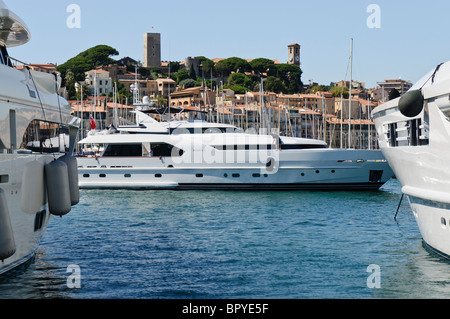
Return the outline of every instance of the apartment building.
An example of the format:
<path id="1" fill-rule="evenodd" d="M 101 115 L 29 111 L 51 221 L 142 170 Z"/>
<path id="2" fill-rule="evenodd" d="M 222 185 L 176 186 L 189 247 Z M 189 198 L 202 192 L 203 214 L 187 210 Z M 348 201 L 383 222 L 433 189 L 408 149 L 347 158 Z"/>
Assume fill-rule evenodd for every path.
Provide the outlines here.
<path id="1" fill-rule="evenodd" d="M 93 95 L 96 89 L 97 95 L 108 94 L 112 91 L 112 79 L 109 72 L 102 70 L 98 69 L 94 69 L 89 71 L 85 73 L 86 75 L 85 84 L 86 82 Z"/>

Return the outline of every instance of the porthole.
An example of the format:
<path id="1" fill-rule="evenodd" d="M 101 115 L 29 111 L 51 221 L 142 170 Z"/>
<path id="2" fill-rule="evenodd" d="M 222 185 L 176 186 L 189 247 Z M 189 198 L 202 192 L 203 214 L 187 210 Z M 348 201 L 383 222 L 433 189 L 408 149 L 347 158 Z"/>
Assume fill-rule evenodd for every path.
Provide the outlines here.
<path id="1" fill-rule="evenodd" d="M 330 172 L 334 174 L 335 172 L 335 170 L 333 170 Z"/>
<path id="2" fill-rule="evenodd" d="M 227 178 L 228 176 L 227 172 L 226 174 L 225 172 L 224 177 Z"/>
<path id="3" fill-rule="evenodd" d="M 84 179 L 85 178 L 89 178 L 90 176 L 90 174 L 83 174 Z"/>
<path id="4" fill-rule="evenodd" d="M 106 174 L 100 174 L 99 177 L 102 178 L 106 178 Z"/>
<path id="5" fill-rule="evenodd" d="M 124 174 L 124 177 L 127 178 L 131 178 L 131 174 Z"/>
<path id="6" fill-rule="evenodd" d="M 261 176 L 261 174 L 257 173 L 254 173 L 252 176 L 256 178 L 262 177 Z"/>
<path id="7" fill-rule="evenodd" d="M 315 171 L 317 175 L 318 174 L 321 172 L 318 170 Z"/>
<path id="8" fill-rule="evenodd" d="M 239 178 L 240 176 L 241 175 L 236 173 L 231 175 L 233 176 L 231 177 L 235 178 Z"/>
<path id="9" fill-rule="evenodd" d="M 155 178 L 162 178 L 162 174 L 155 174 Z"/>
<path id="10" fill-rule="evenodd" d="M 196 174 L 196 175 L 197 178 L 201 178 L 205 175 L 201 174 Z"/>
<path id="11" fill-rule="evenodd" d="M 301 173 L 301 176 L 305 176 L 305 173 Z"/>

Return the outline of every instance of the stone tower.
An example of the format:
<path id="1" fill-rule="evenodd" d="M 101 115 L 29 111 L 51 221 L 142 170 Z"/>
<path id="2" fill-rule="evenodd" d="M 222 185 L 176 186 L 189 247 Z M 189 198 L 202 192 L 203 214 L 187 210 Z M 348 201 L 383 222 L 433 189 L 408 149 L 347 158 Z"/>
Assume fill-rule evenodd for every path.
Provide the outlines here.
<path id="1" fill-rule="evenodd" d="M 289 59 L 288 60 L 288 64 L 293 64 L 299 66 L 300 66 L 300 50 L 301 46 L 298 44 L 292 44 L 288 46 L 288 55 Z"/>
<path id="2" fill-rule="evenodd" d="M 149 68 L 161 68 L 161 35 L 158 33 L 145 33 L 144 36 L 144 67 Z"/>

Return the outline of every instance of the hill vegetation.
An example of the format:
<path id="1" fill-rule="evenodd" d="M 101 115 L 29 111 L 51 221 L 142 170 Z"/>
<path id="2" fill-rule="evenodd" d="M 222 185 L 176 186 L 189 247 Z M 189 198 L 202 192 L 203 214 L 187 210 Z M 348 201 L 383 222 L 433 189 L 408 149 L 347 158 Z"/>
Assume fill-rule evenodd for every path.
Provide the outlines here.
<path id="1" fill-rule="evenodd" d="M 239 94 L 248 91 L 256 91 L 260 90 L 261 78 L 264 82 L 264 89 L 270 92 L 291 94 L 301 92 L 303 88 L 301 79 L 302 71 L 298 66 L 286 64 L 275 64 L 273 60 L 262 58 L 258 58 L 251 61 L 236 57 L 228 58 L 215 63 L 210 59 L 199 55 L 200 69 L 200 74 L 196 74 L 192 68 L 188 70 L 175 61 L 170 63 L 171 74 L 164 74 L 159 70 L 148 70 L 141 67 L 140 74 L 149 78 L 169 77 L 176 81 L 178 85 L 187 88 L 201 85 L 204 80 L 207 86 L 215 86 L 221 84 L 225 88 L 230 88 Z M 85 81 L 85 72 L 100 66 L 112 64 L 116 62 L 112 57 L 120 54 L 117 50 L 107 45 L 98 45 L 80 53 L 57 67 L 63 78 L 63 83 L 67 88 L 70 98 L 76 97 L 74 83 Z M 119 90 L 124 88 L 119 86 Z"/>

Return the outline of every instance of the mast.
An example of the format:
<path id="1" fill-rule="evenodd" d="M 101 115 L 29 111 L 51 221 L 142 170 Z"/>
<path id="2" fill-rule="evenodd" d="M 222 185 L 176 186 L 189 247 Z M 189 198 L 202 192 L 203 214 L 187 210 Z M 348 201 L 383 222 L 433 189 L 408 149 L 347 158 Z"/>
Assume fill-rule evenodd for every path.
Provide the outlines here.
<path id="1" fill-rule="evenodd" d="M 352 139 L 351 134 L 351 113 L 352 93 L 352 70 L 353 50 L 353 38 L 351 38 L 351 42 L 350 61 L 350 74 L 349 93 L 349 113 L 348 136 L 348 148 L 351 148 L 351 143 Z"/>
<path id="2" fill-rule="evenodd" d="M 135 68 L 135 83 L 133 93 L 133 104 L 136 105 L 140 103 L 140 95 L 138 83 L 138 66 L 136 63 Z"/>
<path id="3" fill-rule="evenodd" d="M 118 128 L 119 124 L 118 108 L 117 103 L 117 94 L 118 96 L 117 87 L 117 82 L 113 83 L 115 84 L 113 93 L 114 107 L 114 114 L 113 123 L 116 128 Z"/>
<path id="4" fill-rule="evenodd" d="M 169 73 L 168 80 L 168 107 L 169 117 L 168 121 L 169 125 L 168 124 L 169 129 L 169 133 L 170 135 L 170 131 L 171 113 L 171 99 L 170 95 L 171 95 L 170 83 L 169 79 L 170 81 L 170 62 L 169 60 L 169 64 L 168 73 Z"/>
<path id="5" fill-rule="evenodd" d="M 97 99 L 97 73 L 95 69 L 94 84 L 94 122 L 96 119 L 96 113 L 97 101 L 96 97 Z"/>

